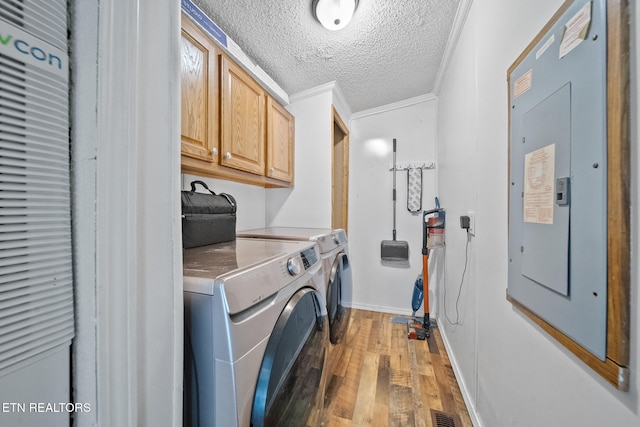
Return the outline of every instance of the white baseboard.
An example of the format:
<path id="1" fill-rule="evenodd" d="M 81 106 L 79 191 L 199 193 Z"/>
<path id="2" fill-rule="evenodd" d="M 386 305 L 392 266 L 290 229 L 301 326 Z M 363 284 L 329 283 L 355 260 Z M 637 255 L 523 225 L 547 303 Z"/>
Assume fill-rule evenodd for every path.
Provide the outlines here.
<path id="1" fill-rule="evenodd" d="M 371 311 L 393 314 L 410 316 L 412 315 L 412 311 L 408 309 L 399 309 L 395 307 L 389 307 L 374 305 L 362 304 L 358 303 L 354 303 L 349 307 L 355 309 Z M 415 314 L 419 316 L 423 316 L 424 312 L 421 310 Z M 433 320 L 434 318 L 432 315 L 431 317 Z"/>
<path id="2" fill-rule="evenodd" d="M 455 355 L 451 348 L 444 329 L 439 329 L 447 353 L 458 384 L 468 412 L 474 427 L 483 427 L 481 423 L 472 400 L 469 390 L 459 369 Z M 440 324 L 440 318 L 437 323 Z"/>

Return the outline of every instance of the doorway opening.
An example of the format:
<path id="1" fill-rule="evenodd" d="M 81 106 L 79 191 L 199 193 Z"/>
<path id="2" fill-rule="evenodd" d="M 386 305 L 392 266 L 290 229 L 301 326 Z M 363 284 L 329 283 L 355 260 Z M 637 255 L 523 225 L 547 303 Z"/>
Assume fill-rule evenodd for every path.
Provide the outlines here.
<path id="1" fill-rule="evenodd" d="M 348 232 L 348 191 L 349 169 L 349 132 L 347 127 L 332 104 L 332 209 L 332 228 L 341 228 Z"/>

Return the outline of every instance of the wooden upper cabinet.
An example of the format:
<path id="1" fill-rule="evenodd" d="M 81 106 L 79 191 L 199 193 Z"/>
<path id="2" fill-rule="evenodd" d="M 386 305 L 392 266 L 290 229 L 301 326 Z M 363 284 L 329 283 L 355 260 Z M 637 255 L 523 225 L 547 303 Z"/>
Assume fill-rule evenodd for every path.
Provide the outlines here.
<path id="1" fill-rule="evenodd" d="M 204 31 L 183 13 L 180 52 L 181 82 L 181 172 L 202 176 L 207 176 L 266 187 L 291 187 L 293 179 L 293 117 L 274 100 L 270 99 L 265 90 L 242 68 L 226 55 Z"/>
<path id="2" fill-rule="evenodd" d="M 221 153 L 220 165 L 264 176 L 265 161 L 265 92 L 243 69 L 223 55 L 221 59 L 222 126 L 221 137 Z"/>
<path id="3" fill-rule="evenodd" d="M 208 162 L 216 161 L 214 150 L 218 148 L 219 138 L 218 84 L 219 80 L 218 67 L 218 58 L 220 52 L 204 33 L 183 15 L 180 52 L 181 74 L 181 151 L 183 156 Z"/>
<path id="4" fill-rule="evenodd" d="M 294 118 L 285 108 L 268 96 L 267 99 L 267 143 L 266 176 L 287 182 L 291 182 L 293 178 L 294 154 Z"/>

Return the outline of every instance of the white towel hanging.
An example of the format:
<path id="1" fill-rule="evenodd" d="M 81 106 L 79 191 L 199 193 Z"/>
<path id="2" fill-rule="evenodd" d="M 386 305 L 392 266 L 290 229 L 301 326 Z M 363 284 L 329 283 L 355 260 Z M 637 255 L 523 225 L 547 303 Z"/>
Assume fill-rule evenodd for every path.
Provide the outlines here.
<path id="1" fill-rule="evenodd" d="M 407 207 L 408 211 L 413 213 L 422 211 L 422 168 L 407 168 L 407 184 L 408 188 L 407 193 Z"/>

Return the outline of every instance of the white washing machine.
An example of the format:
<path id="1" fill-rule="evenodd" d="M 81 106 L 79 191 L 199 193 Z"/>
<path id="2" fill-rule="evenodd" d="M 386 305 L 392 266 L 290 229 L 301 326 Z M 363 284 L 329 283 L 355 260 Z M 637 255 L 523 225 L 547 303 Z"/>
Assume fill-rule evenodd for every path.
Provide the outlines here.
<path id="1" fill-rule="evenodd" d="M 344 339 L 349 320 L 352 303 L 352 275 L 349 255 L 348 242 L 346 232 L 342 229 L 309 228 L 295 227 L 268 227 L 237 232 L 237 236 L 267 239 L 272 239 L 288 241 L 309 241 L 316 242 L 319 248 L 323 266 L 325 279 L 325 295 L 330 327 L 330 340 L 333 345 L 337 344 Z"/>
<path id="2" fill-rule="evenodd" d="M 238 238 L 234 241 L 184 250 L 185 356 L 185 398 L 184 417 L 185 425 L 200 426 L 236 427 L 288 425 L 293 421 L 316 426 L 321 417 L 326 381 L 326 359 L 328 343 L 328 325 L 326 305 L 323 295 L 324 280 L 318 247 L 314 242 L 283 241 Z"/>

